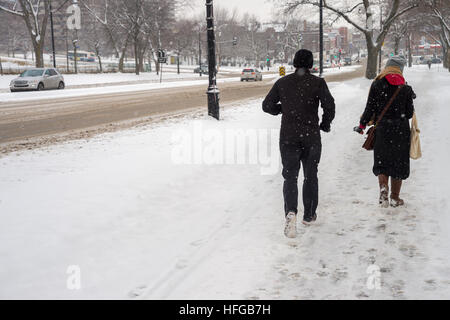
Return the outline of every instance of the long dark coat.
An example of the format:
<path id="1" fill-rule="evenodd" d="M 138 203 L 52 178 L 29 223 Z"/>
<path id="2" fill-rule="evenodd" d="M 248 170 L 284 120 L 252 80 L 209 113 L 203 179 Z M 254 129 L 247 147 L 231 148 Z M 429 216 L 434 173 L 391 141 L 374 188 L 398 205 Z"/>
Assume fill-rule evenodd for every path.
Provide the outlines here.
<path id="1" fill-rule="evenodd" d="M 413 99 L 415 98 L 415 94 L 410 86 L 406 85 L 400 92 L 376 129 L 374 152 L 374 163 L 373 172 L 376 176 L 383 174 L 399 180 L 406 180 L 410 174 L 410 130 L 409 119 L 413 118 L 414 108 Z M 371 87 L 366 108 L 361 120 L 361 125 L 367 125 L 373 117 L 378 118 L 390 99 L 394 94 L 398 86 L 390 84 L 386 78 L 374 81 Z"/>

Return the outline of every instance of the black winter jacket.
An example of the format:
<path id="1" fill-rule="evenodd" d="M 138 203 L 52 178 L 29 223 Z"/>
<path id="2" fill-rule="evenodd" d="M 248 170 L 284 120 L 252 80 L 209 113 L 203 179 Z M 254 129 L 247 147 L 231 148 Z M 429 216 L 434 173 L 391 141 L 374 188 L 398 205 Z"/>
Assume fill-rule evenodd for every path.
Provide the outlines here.
<path id="1" fill-rule="evenodd" d="M 361 124 L 365 126 L 373 119 L 376 120 L 383 110 L 398 87 L 392 85 L 384 78 L 373 81 L 370 91 L 366 107 L 363 115 L 361 119 Z M 389 119 L 393 120 L 410 119 L 413 117 L 414 107 L 413 100 L 416 96 L 411 87 L 406 85 L 400 92 L 384 116 L 382 121 L 385 121 Z"/>
<path id="2" fill-rule="evenodd" d="M 414 112 L 414 105 L 413 100 L 416 96 L 411 87 L 406 85 L 400 92 L 376 129 L 374 149 L 374 161 L 373 172 L 376 176 L 383 174 L 391 177 L 395 179 L 404 180 L 408 178 L 410 174 L 410 128 L 409 121 L 412 117 Z M 361 124 L 366 125 L 373 118 L 377 119 L 388 102 L 395 92 L 398 86 L 392 85 L 384 78 L 373 82 L 370 91 L 366 108 L 361 119 Z"/>
<path id="3" fill-rule="evenodd" d="M 333 98 L 324 79 L 317 77 L 307 72 L 303 76 L 294 73 L 278 80 L 269 93 L 263 103 L 263 108 L 264 112 L 274 115 L 282 114 L 282 120 L 280 138 L 280 143 L 296 143 L 308 140 L 320 141 L 320 131 L 318 110 L 320 102 L 324 111 L 322 119 L 322 124 L 324 128 L 329 127 L 334 119 L 335 115 L 335 103 Z"/>

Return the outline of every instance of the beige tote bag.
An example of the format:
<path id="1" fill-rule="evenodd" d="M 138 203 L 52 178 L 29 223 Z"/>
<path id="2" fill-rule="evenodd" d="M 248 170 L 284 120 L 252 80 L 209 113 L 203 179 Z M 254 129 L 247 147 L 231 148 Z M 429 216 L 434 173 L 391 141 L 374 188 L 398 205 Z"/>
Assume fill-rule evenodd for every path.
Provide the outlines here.
<path id="1" fill-rule="evenodd" d="M 410 155 L 411 159 L 416 160 L 420 159 L 422 156 L 421 146 L 420 139 L 420 131 L 418 127 L 418 123 L 416 115 L 416 113 L 415 112 L 412 119 L 411 134 L 411 144 Z"/>

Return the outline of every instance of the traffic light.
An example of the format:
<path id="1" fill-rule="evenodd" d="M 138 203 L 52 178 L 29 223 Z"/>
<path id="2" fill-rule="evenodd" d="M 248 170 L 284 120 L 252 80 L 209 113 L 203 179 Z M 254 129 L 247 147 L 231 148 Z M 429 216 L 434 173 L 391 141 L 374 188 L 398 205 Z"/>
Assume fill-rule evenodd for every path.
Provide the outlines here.
<path id="1" fill-rule="evenodd" d="M 236 37 L 234 37 L 233 40 L 233 46 L 237 46 L 238 42 L 238 38 Z"/>

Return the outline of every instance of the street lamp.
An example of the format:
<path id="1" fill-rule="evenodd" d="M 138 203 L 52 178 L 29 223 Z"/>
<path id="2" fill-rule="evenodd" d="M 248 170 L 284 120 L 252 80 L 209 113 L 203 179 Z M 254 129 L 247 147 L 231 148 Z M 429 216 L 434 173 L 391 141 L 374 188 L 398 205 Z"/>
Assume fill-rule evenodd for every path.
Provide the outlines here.
<path id="1" fill-rule="evenodd" d="M 55 43 L 54 26 L 53 15 L 53 11 L 51 1 L 49 3 L 50 14 L 51 30 L 52 45 L 53 57 L 53 67 L 56 68 L 56 60 Z"/>
<path id="2" fill-rule="evenodd" d="M 320 44 L 319 48 L 320 52 L 319 54 L 320 64 L 320 77 L 324 76 L 323 75 L 323 50 L 324 46 L 323 35 L 323 0 L 320 0 L 320 28 L 319 32 L 320 34 Z"/>
<path id="3" fill-rule="evenodd" d="M 199 63 L 199 67 L 200 71 L 199 74 L 201 78 L 202 76 L 202 52 L 201 35 L 201 26 L 199 26 L 198 41 L 199 46 L 198 51 L 199 56 L 198 57 Z"/>
<path id="4" fill-rule="evenodd" d="M 208 53 L 208 64 L 209 78 L 209 85 L 207 93 L 208 97 L 208 114 L 218 120 L 220 119 L 219 98 L 219 94 L 220 92 L 217 87 L 216 76 L 216 57 L 215 42 L 214 21 L 213 4 L 213 0 L 206 0 L 207 26 Z"/>

